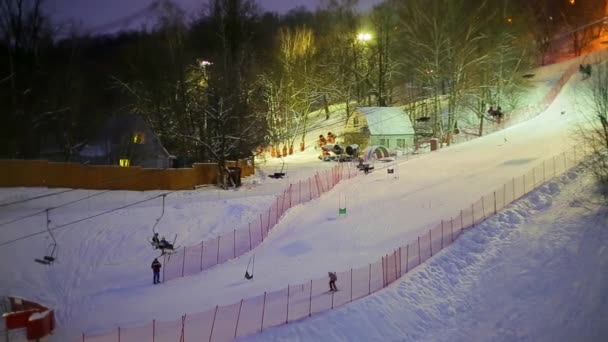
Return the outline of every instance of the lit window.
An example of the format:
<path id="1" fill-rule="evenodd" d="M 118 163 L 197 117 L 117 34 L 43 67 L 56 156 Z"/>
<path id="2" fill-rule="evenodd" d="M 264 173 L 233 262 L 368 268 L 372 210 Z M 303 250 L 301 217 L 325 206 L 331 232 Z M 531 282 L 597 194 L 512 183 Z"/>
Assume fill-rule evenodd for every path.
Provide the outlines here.
<path id="1" fill-rule="evenodd" d="M 130 165 L 130 160 L 128 159 L 120 159 L 119 161 L 119 165 L 122 167 L 129 167 Z"/>
<path id="2" fill-rule="evenodd" d="M 144 139 L 145 137 L 144 133 L 140 132 L 136 132 L 133 136 L 133 142 L 137 144 L 142 144 L 144 143 Z"/>

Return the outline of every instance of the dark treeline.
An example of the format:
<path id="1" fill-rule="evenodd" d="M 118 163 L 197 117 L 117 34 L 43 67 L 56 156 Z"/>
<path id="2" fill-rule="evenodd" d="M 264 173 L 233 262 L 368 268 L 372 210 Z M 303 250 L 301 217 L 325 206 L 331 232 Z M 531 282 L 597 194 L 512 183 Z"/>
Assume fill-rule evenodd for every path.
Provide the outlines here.
<path id="1" fill-rule="evenodd" d="M 605 16 L 604 1 L 452 0 L 388 0 L 364 14 L 356 12 L 357 0 L 326 0 L 314 13 L 299 7 L 284 15 L 262 12 L 254 0 L 211 0 L 194 17 L 168 1 L 157 2 L 145 13 L 156 18 L 154 25 L 145 30 L 103 35 L 72 30 L 56 32 L 57 25 L 42 11 L 41 0 L 0 0 L 0 46 L 2 57 L 0 68 L 0 105 L 2 116 L 0 135 L 0 158 L 39 158 L 44 147 L 56 146 L 67 161 L 109 116 L 134 112 L 145 118 L 172 154 L 199 161 L 208 160 L 220 161 L 248 156 L 259 146 L 270 144 L 292 145 L 301 142 L 307 129 L 309 112 L 320 109 L 330 118 L 330 105 L 345 104 L 347 116 L 359 105 L 387 106 L 396 104 L 405 105 L 426 98 L 424 114 L 433 116 L 433 135 L 448 141 L 456 122 L 455 112 L 464 107 L 482 115 L 488 105 L 508 105 L 516 102 L 521 77 L 513 76 L 519 71 L 543 60 L 550 51 L 553 37 Z M 580 35 L 573 40 L 574 48 L 580 50 L 588 37 Z"/>

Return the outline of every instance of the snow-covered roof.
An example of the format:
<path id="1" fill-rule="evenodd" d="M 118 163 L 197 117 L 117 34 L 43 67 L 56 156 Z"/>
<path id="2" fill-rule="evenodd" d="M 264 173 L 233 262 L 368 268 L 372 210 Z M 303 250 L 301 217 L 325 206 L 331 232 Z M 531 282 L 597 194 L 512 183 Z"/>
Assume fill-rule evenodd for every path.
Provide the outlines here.
<path id="1" fill-rule="evenodd" d="M 407 114 L 401 109 L 397 107 L 361 107 L 357 109 L 366 117 L 367 124 L 371 135 L 414 135 L 414 130 L 412 124 Z"/>

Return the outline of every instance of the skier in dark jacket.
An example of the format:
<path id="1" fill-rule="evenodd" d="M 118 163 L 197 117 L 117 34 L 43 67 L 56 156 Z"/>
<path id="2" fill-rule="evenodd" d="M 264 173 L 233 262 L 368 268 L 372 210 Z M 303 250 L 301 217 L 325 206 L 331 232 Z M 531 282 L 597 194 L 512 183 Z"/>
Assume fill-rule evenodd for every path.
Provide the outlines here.
<path id="1" fill-rule="evenodd" d="M 152 238 L 152 244 L 155 248 L 156 250 L 159 247 L 160 241 L 158 237 L 158 233 L 154 233 L 154 236 Z"/>
<path id="2" fill-rule="evenodd" d="M 157 258 L 156 257 L 151 265 L 151 267 L 153 271 L 154 276 L 153 277 L 153 283 L 156 284 L 160 283 L 160 279 L 159 281 L 160 275 L 160 270 L 162 266 L 160 262 L 159 262 Z"/>
<path id="3" fill-rule="evenodd" d="M 338 291 L 337 287 L 336 286 L 337 276 L 335 272 L 328 272 L 329 277 L 330 281 L 329 279 L 330 292 L 333 291 Z"/>

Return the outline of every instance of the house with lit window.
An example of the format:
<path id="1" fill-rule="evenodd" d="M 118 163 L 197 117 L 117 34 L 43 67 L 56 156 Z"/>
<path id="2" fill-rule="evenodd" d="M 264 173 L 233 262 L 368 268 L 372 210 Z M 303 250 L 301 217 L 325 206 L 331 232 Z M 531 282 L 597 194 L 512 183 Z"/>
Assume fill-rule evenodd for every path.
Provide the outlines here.
<path id="1" fill-rule="evenodd" d="M 368 146 L 385 146 L 388 150 L 403 149 L 414 144 L 414 128 L 410 119 L 406 112 L 402 109 L 397 107 L 359 107 L 351 116 L 346 126 L 343 139 L 345 144 L 358 144 L 361 151 Z"/>
<path id="2" fill-rule="evenodd" d="M 78 158 L 81 163 L 93 165 L 115 165 L 124 167 L 139 166 L 146 168 L 165 168 L 172 167 L 174 159 L 163 146 L 158 137 L 147 122 L 141 117 L 137 115 L 117 115 L 112 117 L 97 131 L 96 135 L 85 144 L 78 153 Z"/>

